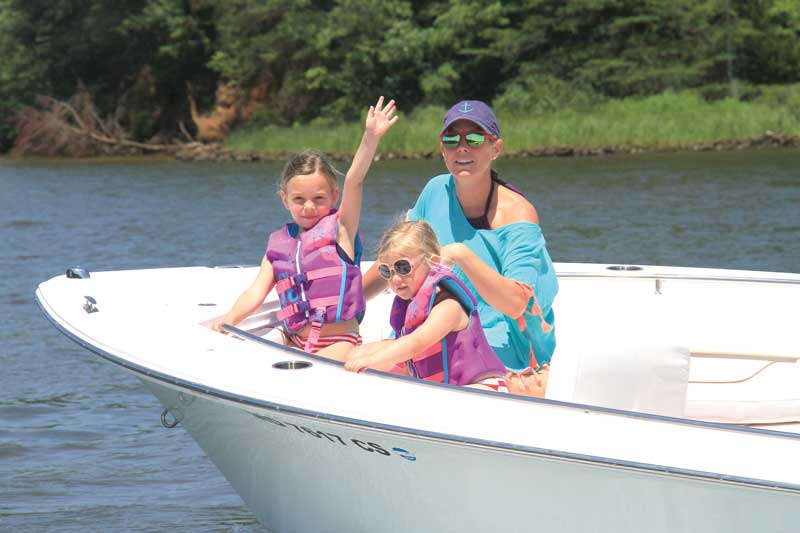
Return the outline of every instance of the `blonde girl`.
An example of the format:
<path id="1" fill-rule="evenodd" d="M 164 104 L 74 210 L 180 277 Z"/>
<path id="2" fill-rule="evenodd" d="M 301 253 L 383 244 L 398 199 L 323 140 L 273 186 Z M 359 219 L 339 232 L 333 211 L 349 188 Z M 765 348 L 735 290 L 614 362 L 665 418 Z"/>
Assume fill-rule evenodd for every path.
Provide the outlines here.
<path id="1" fill-rule="evenodd" d="M 477 312 L 475 299 L 463 283 L 453 276 L 449 269 L 440 264 L 440 248 L 434 232 L 425 221 L 411 221 L 398 223 L 383 236 L 378 251 L 377 270 L 396 295 L 391 312 L 391 323 L 396 338 L 356 347 L 347 358 L 346 369 L 357 372 L 365 368 L 388 370 L 401 363 L 409 375 L 426 380 L 491 389 L 497 391 L 507 392 L 504 377 L 506 368 L 488 345 Z"/>

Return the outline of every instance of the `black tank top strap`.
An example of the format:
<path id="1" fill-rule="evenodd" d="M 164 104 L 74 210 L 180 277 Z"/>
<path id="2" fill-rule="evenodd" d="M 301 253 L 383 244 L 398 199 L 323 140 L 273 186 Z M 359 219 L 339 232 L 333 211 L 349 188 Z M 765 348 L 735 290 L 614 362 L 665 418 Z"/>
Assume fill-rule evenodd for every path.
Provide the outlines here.
<path id="1" fill-rule="evenodd" d="M 494 174 L 490 186 L 490 191 L 487 198 L 483 214 L 474 218 L 467 218 L 468 221 L 473 228 L 478 229 L 483 229 L 487 230 L 491 229 L 489 220 L 488 219 L 488 215 L 496 186 L 495 184 Z"/>
<path id="2" fill-rule="evenodd" d="M 499 177 L 493 176 L 493 180 L 500 185 L 505 187 L 525 198 L 524 192 L 516 186 L 501 179 Z"/>
<path id="3" fill-rule="evenodd" d="M 503 186 L 524 197 L 524 193 L 517 187 L 499 178 L 499 177 L 495 170 L 491 170 L 491 185 L 489 194 L 485 206 L 483 214 L 474 218 L 467 218 L 468 221 L 473 228 L 478 230 L 482 229 L 489 230 L 491 229 L 490 222 L 488 219 L 488 215 L 493 197 L 495 193 L 495 189 L 500 186 Z"/>

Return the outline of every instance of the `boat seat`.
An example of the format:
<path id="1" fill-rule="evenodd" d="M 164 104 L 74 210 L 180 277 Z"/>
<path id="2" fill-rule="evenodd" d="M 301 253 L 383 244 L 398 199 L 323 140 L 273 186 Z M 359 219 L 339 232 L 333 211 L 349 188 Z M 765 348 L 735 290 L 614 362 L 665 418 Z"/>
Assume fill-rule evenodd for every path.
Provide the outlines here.
<path id="1" fill-rule="evenodd" d="M 557 314 L 557 346 L 552 359 L 546 394 L 546 398 L 604 407 L 676 417 L 684 417 L 690 362 L 690 350 L 667 339 L 665 332 L 658 330 L 658 321 L 629 318 L 622 328 L 615 320 L 616 314 L 612 312 L 600 313 L 586 308 L 571 313 Z"/>
<path id="2" fill-rule="evenodd" d="M 638 344 L 627 344 L 585 346 L 564 349 L 558 348 L 553 360 L 546 394 L 546 398 L 597 406 L 683 418 L 685 408 L 690 356 L 687 348 L 665 344 L 642 343 Z"/>
<path id="3" fill-rule="evenodd" d="M 770 360 L 766 358 L 742 358 L 733 357 L 692 357 L 690 380 L 687 394 L 686 417 L 701 420 L 737 424 L 783 424 L 800 422 L 800 361 Z"/>

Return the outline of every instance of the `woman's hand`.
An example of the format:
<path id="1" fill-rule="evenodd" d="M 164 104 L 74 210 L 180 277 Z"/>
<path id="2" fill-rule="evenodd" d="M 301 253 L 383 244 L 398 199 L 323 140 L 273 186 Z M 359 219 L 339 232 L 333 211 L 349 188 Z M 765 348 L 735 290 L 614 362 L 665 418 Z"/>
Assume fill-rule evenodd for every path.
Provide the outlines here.
<path id="1" fill-rule="evenodd" d="M 458 265 L 467 277 L 484 301 L 502 313 L 512 318 L 516 318 L 522 315 L 531 295 L 521 288 L 519 283 L 500 274 L 488 265 L 466 245 L 462 243 L 452 243 L 443 247 L 440 254 L 442 263 L 449 266 Z"/>
<path id="2" fill-rule="evenodd" d="M 469 251 L 468 247 L 462 243 L 451 243 L 441 248 L 440 257 L 440 263 L 444 266 L 448 266 L 448 267 L 459 264 L 459 260 L 464 257 L 465 251 Z"/>
<path id="3" fill-rule="evenodd" d="M 379 137 L 383 136 L 398 120 L 398 116 L 393 116 L 396 110 L 395 101 L 391 99 L 384 108 L 383 103 L 385 97 L 381 96 L 375 105 L 370 107 L 366 120 L 365 127 L 366 133 Z"/>

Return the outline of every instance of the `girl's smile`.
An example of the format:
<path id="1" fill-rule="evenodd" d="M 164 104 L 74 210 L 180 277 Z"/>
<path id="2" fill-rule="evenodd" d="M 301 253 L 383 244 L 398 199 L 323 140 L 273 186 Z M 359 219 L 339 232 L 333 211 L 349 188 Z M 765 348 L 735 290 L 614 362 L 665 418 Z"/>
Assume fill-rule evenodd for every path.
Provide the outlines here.
<path id="1" fill-rule="evenodd" d="M 312 227 L 323 217 L 329 214 L 338 199 L 338 190 L 332 189 L 326 177 L 319 173 L 305 175 L 298 175 L 294 177 L 287 183 L 285 192 L 281 190 L 280 195 L 285 207 L 289 210 L 292 218 L 302 230 L 306 230 Z"/>

